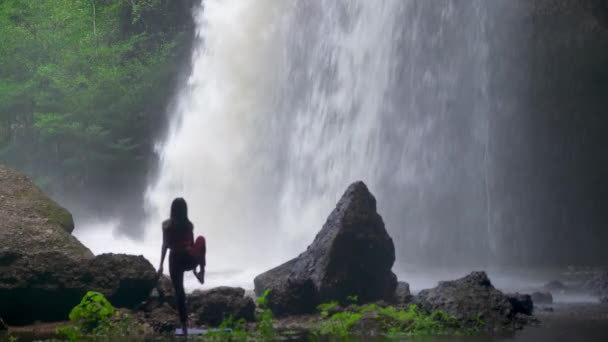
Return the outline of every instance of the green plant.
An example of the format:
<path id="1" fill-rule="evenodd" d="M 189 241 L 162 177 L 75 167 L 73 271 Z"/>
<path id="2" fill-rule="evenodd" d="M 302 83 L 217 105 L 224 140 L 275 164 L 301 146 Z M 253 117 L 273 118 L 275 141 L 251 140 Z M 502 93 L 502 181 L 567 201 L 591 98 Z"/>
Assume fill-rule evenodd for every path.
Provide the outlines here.
<path id="1" fill-rule="evenodd" d="M 209 340 L 230 341 L 245 341 L 249 338 L 247 332 L 245 329 L 245 319 L 234 320 L 233 316 L 231 314 L 227 319 L 223 320 L 219 326 L 215 329 L 209 331 L 205 334 L 204 338 Z"/>
<path id="2" fill-rule="evenodd" d="M 321 322 L 318 328 L 320 335 L 327 335 L 343 337 L 348 336 L 351 332 L 352 327 L 361 319 L 362 315 L 361 313 L 349 311 L 344 311 L 333 314 L 326 320 Z"/>
<path id="3" fill-rule="evenodd" d="M 337 301 L 331 301 L 333 302 L 319 304 L 316 309 L 319 310 L 321 315 L 323 318 L 327 318 L 329 315 L 331 311 L 333 311 L 338 308 L 339 304 Z"/>
<path id="4" fill-rule="evenodd" d="M 257 299 L 257 303 L 259 307 L 264 308 L 267 306 L 268 298 L 268 297 L 270 293 L 270 289 L 265 289 L 262 295 L 263 296 L 258 297 Z"/>
<path id="5" fill-rule="evenodd" d="M 257 299 L 258 304 L 262 310 L 262 313 L 258 317 L 257 333 L 262 340 L 272 340 L 276 336 L 276 332 L 274 326 L 274 322 L 272 310 L 268 306 L 268 297 L 270 293 L 270 289 L 266 289 L 261 297 Z"/>
<path id="6" fill-rule="evenodd" d="M 99 292 L 90 291 L 85 294 L 80 303 L 73 308 L 69 315 L 69 319 L 74 325 L 58 328 L 57 333 L 64 336 L 70 341 L 78 341 L 82 339 L 86 336 L 93 336 L 97 338 L 104 337 L 108 339 L 127 336 L 136 332 L 137 325 L 133 323 L 131 317 L 127 314 L 122 314 L 115 310 L 111 303 Z"/>

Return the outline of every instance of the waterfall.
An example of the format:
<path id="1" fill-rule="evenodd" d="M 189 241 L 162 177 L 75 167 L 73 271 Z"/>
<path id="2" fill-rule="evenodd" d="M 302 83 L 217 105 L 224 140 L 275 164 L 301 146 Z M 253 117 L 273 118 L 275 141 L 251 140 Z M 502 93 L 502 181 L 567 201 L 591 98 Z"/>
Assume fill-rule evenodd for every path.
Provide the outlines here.
<path id="1" fill-rule="evenodd" d="M 488 196 L 488 114 L 489 52 L 485 30 L 489 4 L 484 0 L 459 1 L 455 0 L 313 0 L 206 0 L 194 13 L 197 26 L 197 40 L 192 58 L 193 72 L 179 93 L 166 140 L 159 144 L 160 166 L 158 179 L 150 185 L 146 195 L 149 216 L 144 244 L 151 260 L 158 260 L 162 220 L 168 216 L 171 200 L 179 195 L 188 201 L 196 233 L 204 234 L 208 242 L 208 264 L 211 271 L 247 270 L 247 277 L 297 255 L 309 244 L 349 183 L 363 179 L 377 198 L 379 211 L 396 243 L 398 264 L 465 261 L 491 256 L 492 238 Z"/>

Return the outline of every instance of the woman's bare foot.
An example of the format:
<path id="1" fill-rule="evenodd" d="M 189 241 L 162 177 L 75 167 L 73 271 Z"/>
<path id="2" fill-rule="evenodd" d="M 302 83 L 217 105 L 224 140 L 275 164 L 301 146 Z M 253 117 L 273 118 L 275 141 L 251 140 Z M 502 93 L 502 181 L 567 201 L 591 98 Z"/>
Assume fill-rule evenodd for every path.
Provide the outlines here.
<path id="1" fill-rule="evenodd" d="M 198 283 L 204 284 L 204 271 L 196 272 L 198 271 L 194 270 L 194 274 L 198 280 L 200 282 Z"/>

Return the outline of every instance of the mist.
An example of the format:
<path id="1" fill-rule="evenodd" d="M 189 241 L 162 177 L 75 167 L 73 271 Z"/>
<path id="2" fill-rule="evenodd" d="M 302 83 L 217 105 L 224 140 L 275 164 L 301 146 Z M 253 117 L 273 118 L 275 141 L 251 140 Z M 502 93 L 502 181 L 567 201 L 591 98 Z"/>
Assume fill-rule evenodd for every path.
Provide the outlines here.
<path id="1" fill-rule="evenodd" d="M 607 31 L 602 10 L 591 2 L 556 5 L 556 1 L 413 1 L 370 3 L 355 1 L 229 3 L 224 5 L 212 0 L 192 11 L 196 29 L 189 79 L 180 85 L 168 111 L 167 133 L 157 138 L 158 165 L 137 200 L 128 205 L 122 220 L 143 207 L 144 215 L 115 227 L 115 234 L 129 236 L 147 246 L 160 239 L 159 223 L 167 216 L 170 200 L 179 195 L 188 199 L 196 226 L 221 248 L 215 258 L 245 260 L 251 268 L 292 257 L 310 242 L 350 181 L 364 180 L 378 200 L 379 210 L 396 245 L 398 267 L 428 266 L 439 267 L 546 267 L 605 264 L 606 216 L 603 209 L 606 199 L 605 117 L 607 80 L 604 63 L 608 54 Z"/>

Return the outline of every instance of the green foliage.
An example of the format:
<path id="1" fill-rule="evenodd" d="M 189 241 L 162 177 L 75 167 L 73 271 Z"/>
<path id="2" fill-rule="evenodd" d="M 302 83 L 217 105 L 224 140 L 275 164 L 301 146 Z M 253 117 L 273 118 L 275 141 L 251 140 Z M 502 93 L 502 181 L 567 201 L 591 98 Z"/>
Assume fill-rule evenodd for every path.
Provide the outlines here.
<path id="1" fill-rule="evenodd" d="M 88 291 L 79 304 L 72 309 L 69 315 L 69 318 L 73 325 L 60 328 L 57 329 L 57 333 L 64 336 L 71 342 L 81 340 L 88 336 L 99 338 L 103 338 L 111 340 L 115 338 L 124 337 L 136 333 L 130 316 L 126 315 L 122 315 L 114 309 L 112 305 L 101 293 L 93 291 Z"/>
<path id="2" fill-rule="evenodd" d="M 249 335 L 245 329 L 245 320 L 242 319 L 238 320 L 233 319 L 232 315 L 231 315 L 226 319 L 215 329 L 209 330 L 205 335 L 203 340 L 222 341 L 245 341 L 249 339 Z"/>
<path id="3" fill-rule="evenodd" d="M 152 122 L 162 122 L 166 105 L 181 61 L 179 46 L 188 47 L 191 23 L 183 18 L 190 18 L 190 1 L 156 0 L 109 1 L 71 0 L 35 1 L 3 0 L 0 4 L 0 35 L 3 39 L 0 45 L 0 163 L 8 164 L 29 174 L 42 186 L 78 190 L 110 184 L 117 190 L 141 175 L 136 172 L 109 172 L 117 169 L 131 171 L 147 167 L 142 161 L 151 158 L 154 133 Z"/>
<path id="4" fill-rule="evenodd" d="M 364 305 L 351 305 L 345 309 L 341 309 L 337 302 L 329 302 L 317 306 L 323 320 L 319 322 L 316 328 L 316 334 L 343 338 L 360 332 L 356 327 L 358 322 L 365 316 L 375 323 L 371 325 L 379 328 L 378 333 L 391 337 L 452 335 L 475 334 L 485 325 L 480 318 L 471 324 L 465 324 L 452 317 L 443 310 L 429 311 L 421 310 L 415 305 L 410 305 L 407 309 L 399 308 L 392 306 L 382 307 L 375 303 Z"/>
<path id="5" fill-rule="evenodd" d="M 335 310 L 339 307 L 339 303 L 337 301 L 333 301 L 328 303 L 323 303 L 317 306 L 317 309 L 320 313 L 323 318 L 325 318 L 329 317 L 330 313 L 331 312 Z"/>
<path id="6" fill-rule="evenodd" d="M 471 326 L 466 326 L 460 321 L 447 314 L 445 311 L 439 310 L 429 312 L 421 310 L 415 305 L 411 305 L 407 310 L 390 307 L 382 308 L 378 310 L 378 314 L 383 320 L 389 336 L 413 335 L 417 336 L 442 335 L 461 335 L 464 333 L 468 335 L 478 333 L 484 324 L 480 319 Z"/>
<path id="7" fill-rule="evenodd" d="M 77 323 L 83 332 L 101 333 L 105 333 L 109 330 L 111 317 L 115 314 L 115 310 L 111 303 L 99 292 L 89 291 L 83 298 L 79 304 L 72 309 L 69 315 L 70 321 Z"/>
<path id="8" fill-rule="evenodd" d="M 330 317 L 319 324 L 318 330 L 321 335 L 329 335 L 334 336 L 345 337 L 351 334 L 352 327 L 361 319 L 362 315 L 361 313 L 349 311 L 342 311 L 334 314 Z"/>
<path id="9" fill-rule="evenodd" d="M 273 314 L 271 310 L 268 306 L 268 297 L 270 293 L 270 289 L 265 289 L 263 295 L 257 299 L 258 304 L 262 311 L 261 315 L 258 315 L 257 319 L 258 319 L 257 329 L 258 337 L 263 340 L 272 340 L 276 335 L 276 331 L 274 327 L 274 323 Z"/>
<path id="10" fill-rule="evenodd" d="M 270 289 L 265 289 L 262 295 L 263 296 L 258 297 L 257 299 L 257 303 L 259 307 L 264 308 L 267 306 L 268 298 L 268 297 L 270 293 Z"/>

